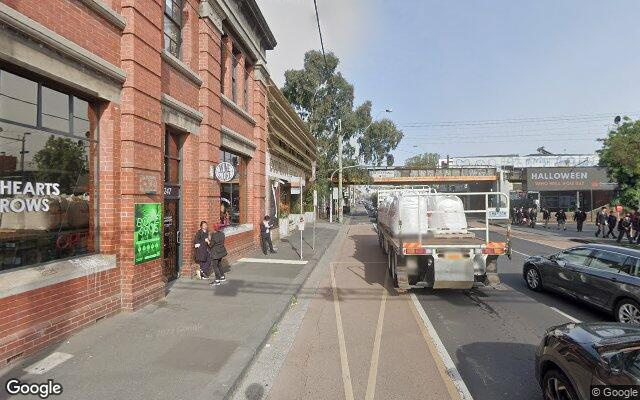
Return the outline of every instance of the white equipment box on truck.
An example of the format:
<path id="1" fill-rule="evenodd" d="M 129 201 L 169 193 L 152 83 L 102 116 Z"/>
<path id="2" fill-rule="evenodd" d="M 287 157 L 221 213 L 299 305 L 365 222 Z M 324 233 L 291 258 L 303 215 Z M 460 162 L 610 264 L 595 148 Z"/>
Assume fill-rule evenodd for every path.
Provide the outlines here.
<path id="1" fill-rule="evenodd" d="M 378 190 L 378 214 L 377 229 L 380 246 L 388 256 L 388 269 L 396 287 L 403 289 L 426 287 L 435 288 L 471 288 L 477 282 L 488 284 L 498 283 L 497 268 L 497 258 L 501 255 L 510 256 L 510 227 L 507 228 L 507 240 L 503 242 L 489 241 L 489 220 L 503 220 L 508 225 L 509 196 L 498 192 L 438 193 L 430 187 L 398 187 Z"/>

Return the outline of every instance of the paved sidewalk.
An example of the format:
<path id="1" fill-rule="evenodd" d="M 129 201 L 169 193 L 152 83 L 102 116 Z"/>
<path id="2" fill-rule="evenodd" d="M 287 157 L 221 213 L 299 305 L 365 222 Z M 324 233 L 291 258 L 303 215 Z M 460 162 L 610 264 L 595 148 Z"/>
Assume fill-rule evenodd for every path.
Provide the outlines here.
<path id="1" fill-rule="evenodd" d="M 0 391 L 0 400 L 7 397 L 3 384 L 10 378 L 18 378 L 24 382 L 42 383 L 50 379 L 63 385 L 64 393 L 56 398 L 67 399 L 222 399 L 227 397 L 290 304 L 292 296 L 296 294 L 338 233 L 338 226 L 317 222 L 316 251 L 311 249 L 312 230 L 305 230 L 303 253 L 306 264 L 299 263 L 299 232 L 295 230 L 289 238 L 275 244 L 279 253 L 266 256 L 259 252 L 247 254 L 245 258 L 257 258 L 265 261 L 238 262 L 233 264 L 227 275 L 228 282 L 218 287 L 210 287 L 208 281 L 183 278 L 174 282 L 166 298 L 133 313 L 122 313 L 92 326 L 74 335 L 67 340 L 0 371 L 3 387 Z M 73 356 L 39 376 L 23 370 L 56 352 Z"/>

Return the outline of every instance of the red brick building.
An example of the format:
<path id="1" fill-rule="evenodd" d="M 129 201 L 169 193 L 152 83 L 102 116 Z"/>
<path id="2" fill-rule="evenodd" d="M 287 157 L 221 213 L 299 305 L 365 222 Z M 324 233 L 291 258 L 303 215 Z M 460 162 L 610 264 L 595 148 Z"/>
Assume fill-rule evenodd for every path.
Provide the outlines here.
<path id="1" fill-rule="evenodd" d="M 93 322 L 123 310 L 134 310 L 165 295 L 166 281 L 192 273 L 193 248 L 192 239 L 201 220 L 224 223 L 231 259 L 258 245 L 259 223 L 265 212 L 267 124 L 267 89 L 266 52 L 277 44 L 255 0 L 0 0 L 0 203 L 0 366 L 40 349 Z M 159 204 L 156 213 L 138 204 Z"/>

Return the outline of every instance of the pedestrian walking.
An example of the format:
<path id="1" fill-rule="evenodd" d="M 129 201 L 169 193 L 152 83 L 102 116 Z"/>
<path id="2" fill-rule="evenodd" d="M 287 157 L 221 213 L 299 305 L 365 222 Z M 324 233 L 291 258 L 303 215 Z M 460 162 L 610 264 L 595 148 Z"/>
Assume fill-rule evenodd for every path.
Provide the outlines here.
<path id="1" fill-rule="evenodd" d="M 531 228 L 535 228 L 537 220 L 537 216 L 538 212 L 537 208 L 534 207 L 529 210 L 529 214 L 530 226 Z"/>
<path id="2" fill-rule="evenodd" d="M 638 209 L 639 208 L 634 208 L 634 211 L 631 216 L 632 229 L 633 239 L 636 243 L 640 244 L 640 213 Z"/>
<path id="3" fill-rule="evenodd" d="M 617 218 L 613 210 L 611 210 L 609 215 L 607 219 L 608 233 L 603 237 L 608 238 L 611 236 L 613 239 L 617 239 L 614 231 L 616 227 L 617 223 Z"/>
<path id="4" fill-rule="evenodd" d="M 606 207 L 602 207 L 598 212 L 596 216 L 596 222 L 597 230 L 595 234 L 595 238 L 596 237 L 600 236 L 599 235 L 601 231 L 604 239 L 606 231 L 606 230 L 608 223 L 607 209 Z"/>
<path id="5" fill-rule="evenodd" d="M 621 243 L 622 238 L 625 234 L 630 244 L 634 242 L 633 241 L 631 235 L 630 235 L 632 223 L 631 222 L 631 216 L 628 212 L 624 217 L 619 219 L 618 226 L 618 233 L 617 243 Z"/>
<path id="6" fill-rule="evenodd" d="M 542 212 L 544 224 L 544 228 L 547 229 L 548 229 L 548 225 L 550 218 L 551 214 L 549 210 L 547 208 L 543 208 Z"/>
<path id="7" fill-rule="evenodd" d="M 199 265 L 199 269 L 197 272 L 199 279 L 206 279 L 210 273 L 210 265 L 209 244 L 210 242 L 208 230 L 208 225 L 206 221 L 201 221 L 200 228 L 196 233 L 194 240 L 195 256 L 195 260 Z"/>
<path id="8" fill-rule="evenodd" d="M 566 232 L 566 222 L 567 218 L 566 214 L 563 209 L 560 209 L 555 215 L 557 222 L 557 228 L 558 230 L 562 227 Z"/>
<path id="9" fill-rule="evenodd" d="M 583 230 L 583 225 L 587 217 L 586 212 L 581 209 L 582 208 L 577 208 L 574 214 L 574 221 L 576 221 L 577 227 L 577 232 L 582 232 Z"/>
<path id="10" fill-rule="evenodd" d="M 263 220 L 260 233 L 261 235 L 261 245 L 263 254 L 267 255 L 269 251 L 271 253 L 276 253 L 273 247 L 271 236 L 270 232 L 273 227 L 273 225 L 270 220 L 270 216 L 266 215 Z"/>
<path id="11" fill-rule="evenodd" d="M 221 228 L 221 224 L 215 224 L 209 238 L 210 242 L 210 258 L 215 278 L 210 284 L 213 286 L 217 286 L 226 281 L 226 277 L 222 269 L 222 259 L 227 256 L 228 253 L 225 246 L 225 234 Z"/>

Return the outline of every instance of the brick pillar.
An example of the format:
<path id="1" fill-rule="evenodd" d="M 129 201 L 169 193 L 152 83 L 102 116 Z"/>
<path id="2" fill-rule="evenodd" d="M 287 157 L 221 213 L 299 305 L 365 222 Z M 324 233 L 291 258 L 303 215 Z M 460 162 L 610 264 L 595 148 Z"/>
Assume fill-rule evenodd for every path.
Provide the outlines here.
<path id="1" fill-rule="evenodd" d="M 98 111 L 99 129 L 99 167 L 98 190 L 99 196 L 100 252 L 107 254 L 115 254 L 119 244 L 119 232 L 120 216 L 119 212 L 120 176 L 120 133 L 121 129 L 120 122 L 120 105 L 113 103 L 100 106 Z"/>
<path id="2" fill-rule="evenodd" d="M 117 228 L 120 244 L 118 253 L 121 272 L 122 309 L 133 310 L 164 296 L 164 278 L 162 272 L 162 260 L 158 259 L 134 266 L 133 232 L 134 228 L 134 204 L 139 203 L 162 203 L 163 183 L 163 142 L 164 134 L 162 125 L 161 92 L 161 52 L 163 48 L 163 14 L 164 0 L 150 0 L 143 2 L 122 0 L 122 14 L 128 21 L 122 36 L 122 67 L 128 75 L 122 91 L 120 158 L 118 166 L 120 170 L 120 220 Z M 157 183 L 156 194 L 148 195 L 142 192 L 141 178 L 146 181 L 155 179 Z"/>
<path id="3" fill-rule="evenodd" d="M 266 87 L 262 80 L 256 79 L 256 71 L 254 70 L 250 76 L 253 81 L 252 87 L 253 89 L 252 95 L 253 103 L 252 108 L 253 112 L 252 115 L 256 121 L 256 125 L 254 129 L 254 141 L 257 146 L 254 156 L 251 161 L 249 168 L 252 173 L 251 182 L 252 203 L 250 209 L 251 221 L 254 225 L 254 236 L 255 244 L 258 245 L 260 222 L 265 215 L 266 165 L 267 137 L 267 94 Z M 266 72 L 263 67 L 257 67 L 261 69 L 259 72 L 261 78 L 266 76 Z"/>

